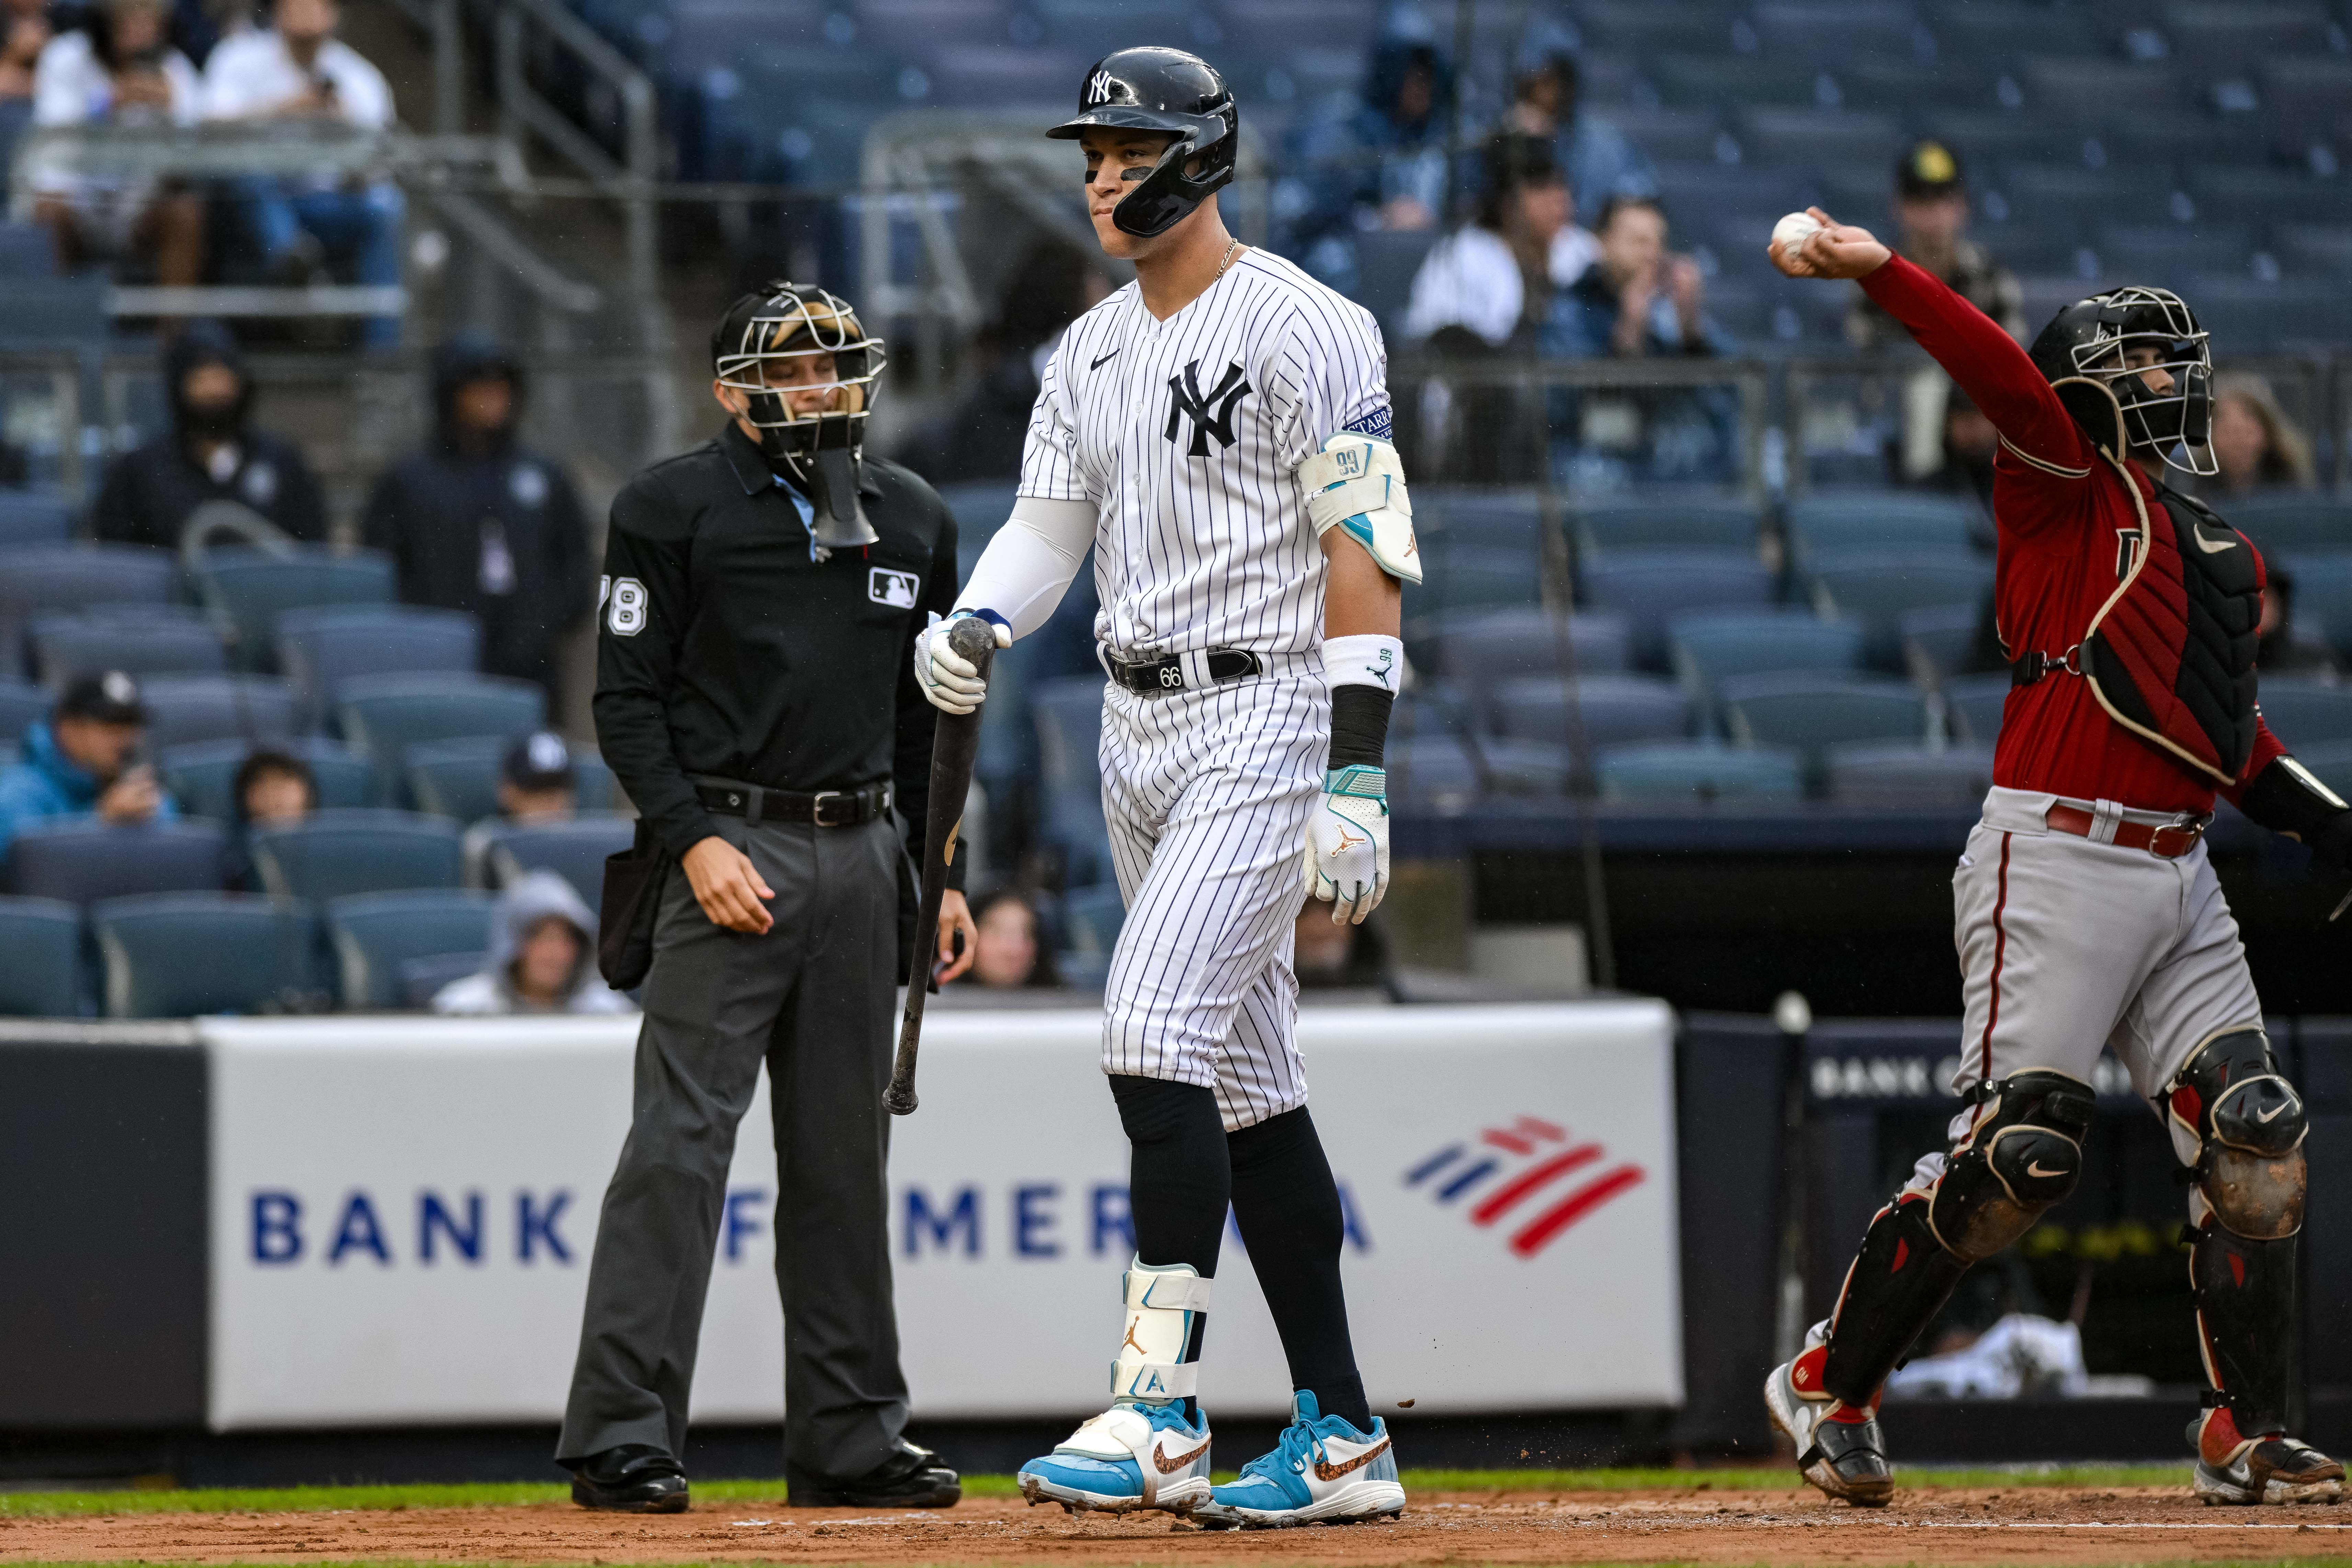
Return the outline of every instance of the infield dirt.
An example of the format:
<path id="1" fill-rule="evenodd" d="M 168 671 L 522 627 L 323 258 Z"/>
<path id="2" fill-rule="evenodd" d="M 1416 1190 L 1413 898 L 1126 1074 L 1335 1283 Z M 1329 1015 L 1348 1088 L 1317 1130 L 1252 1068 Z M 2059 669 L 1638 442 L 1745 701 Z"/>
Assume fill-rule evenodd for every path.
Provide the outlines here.
<path id="1" fill-rule="evenodd" d="M 362 1511 L 145 1514 L 0 1519 L 0 1562 L 136 1561 L 205 1563 L 371 1559 L 486 1563 L 853 1562 L 898 1564 L 993 1563 L 1672 1563 L 1760 1564 L 2088 1564 L 2352 1558 L 2352 1506 L 2218 1510 L 2197 1506 L 2181 1489 L 2031 1487 L 1910 1491 L 1885 1510 L 1855 1510 L 1797 1487 L 1782 1489 L 1442 1493 L 1419 1496 L 1398 1521 L 1276 1531 L 1208 1532 L 1154 1513 L 1124 1520 L 989 1497 L 946 1510 L 909 1513 L 784 1509 L 781 1501 L 710 1501 L 684 1515 L 650 1518 L 593 1514 L 563 1504 Z"/>

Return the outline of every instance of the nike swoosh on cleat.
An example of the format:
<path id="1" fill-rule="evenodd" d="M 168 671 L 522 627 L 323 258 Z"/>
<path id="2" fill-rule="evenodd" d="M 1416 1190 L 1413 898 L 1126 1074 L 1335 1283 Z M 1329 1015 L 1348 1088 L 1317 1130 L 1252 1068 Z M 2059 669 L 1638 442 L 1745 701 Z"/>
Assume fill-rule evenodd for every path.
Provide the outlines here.
<path id="1" fill-rule="evenodd" d="M 1202 1443 L 1189 1453 L 1171 1458 L 1155 1447 L 1152 1457 L 1155 1468 L 1161 1475 L 1172 1474 L 1194 1462 L 1208 1452 L 1212 1445 L 1212 1439 Z"/>
<path id="2" fill-rule="evenodd" d="M 1091 361 L 1089 366 L 1089 371 L 1098 368 L 1121 351 L 1115 349 L 1110 353 Z"/>
<path id="3" fill-rule="evenodd" d="M 1391 1440 L 1384 1436 L 1378 1444 L 1342 1464 L 1335 1465 L 1318 1459 L 1314 1466 L 1317 1478 L 1327 1482 L 1336 1480 L 1363 1467 L 1387 1450 Z"/>

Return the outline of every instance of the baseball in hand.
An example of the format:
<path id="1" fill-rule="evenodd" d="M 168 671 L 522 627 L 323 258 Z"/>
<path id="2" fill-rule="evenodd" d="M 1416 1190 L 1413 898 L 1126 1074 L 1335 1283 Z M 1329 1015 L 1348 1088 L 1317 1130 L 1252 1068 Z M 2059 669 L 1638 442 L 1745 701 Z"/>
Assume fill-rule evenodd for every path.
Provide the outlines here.
<path id="1" fill-rule="evenodd" d="M 1791 212 L 1778 221 L 1772 231 L 1771 238 L 1780 244 L 1784 253 L 1793 253 L 1822 226 L 1804 212 Z"/>

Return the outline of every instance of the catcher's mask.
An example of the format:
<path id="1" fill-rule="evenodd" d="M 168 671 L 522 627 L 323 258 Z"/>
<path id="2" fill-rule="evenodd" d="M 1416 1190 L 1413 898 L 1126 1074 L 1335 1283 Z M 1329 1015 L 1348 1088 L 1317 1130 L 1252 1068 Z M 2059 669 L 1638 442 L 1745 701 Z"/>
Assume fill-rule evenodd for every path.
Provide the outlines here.
<path id="1" fill-rule="evenodd" d="M 2211 369 L 2208 335 L 2186 302 L 2168 289 L 2133 286 L 2078 301 L 2061 310 L 2032 343 L 2032 357 L 2087 434 L 2121 458 L 2131 447 L 2154 449 L 2169 467 L 2208 477 L 2218 471 L 2211 447 Z M 2172 388 L 2161 394 L 2146 384 L 2145 371 L 2160 368 L 2171 376 Z M 2154 350 L 2152 364 L 2126 369 L 2125 354 L 2135 348 Z"/>
<path id="2" fill-rule="evenodd" d="M 857 493 L 865 428 L 877 379 L 887 362 L 882 340 L 867 334 L 846 300 L 819 287 L 776 280 L 734 301 L 712 335 L 713 373 L 721 385 L 746 394 L 745 419 L 759 431 L 762 452 L 773 462 L 782 462 L 804 487 L 814 507 L 813 538 L 825 548 L 855 548 L 877 542 L 878 536 L 862 511 Z M 781 383 L 786 363 L 818 354 L 833 356 L 832 378 Z M 823 394 L 822 406 L 803 413 L 793 405 L 812 394 Z"/>

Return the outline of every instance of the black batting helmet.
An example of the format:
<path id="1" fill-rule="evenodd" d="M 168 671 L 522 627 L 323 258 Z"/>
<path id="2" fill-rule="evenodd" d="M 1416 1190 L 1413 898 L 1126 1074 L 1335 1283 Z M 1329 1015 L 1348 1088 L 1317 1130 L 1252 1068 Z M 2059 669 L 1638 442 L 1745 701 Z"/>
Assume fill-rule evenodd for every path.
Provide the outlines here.
<path id="1" fill-rule="evenodd" d="M 1162 132 L 1176 137 L 1151 170 L 1133 177 L 1139 183 L 1112 210 L 1113 222 L 1121 231 L 1144 238 L 1165 233 L 1234 177 L 1237 159 L 1238 113 L 1236 100 L 1217 71 L 1197 55 L 1167 47 L 1139 47 L 1116 51 L 1098 61 L 1086 76 L 1077 116 L 1049 130 L 1050 138 L 1075 140 L 1088 127 Z M 1187 172 L 1196 159 L 1197 172 Z"/>
<path id="2" fill-rule="evenodd" d="M 2029 353 L 2085 432 L 2120 458 L 2131 446 L 2155 448 L 2168 465 L 2204 476 L 2217 471 L 2210 447 L 2212 372 L 2207 333 L 2187 303 L 2168 289 L 2133 286 L 2079 300 L 2062 309 L 2035 339 Z M 2126 373 L 2124 353 L 2138 347 L 2154 351 L 2154 363 Z M 2167 371 L 2173 386 L 2160 395 L 2141 378 L 2150 367 Z"/>

